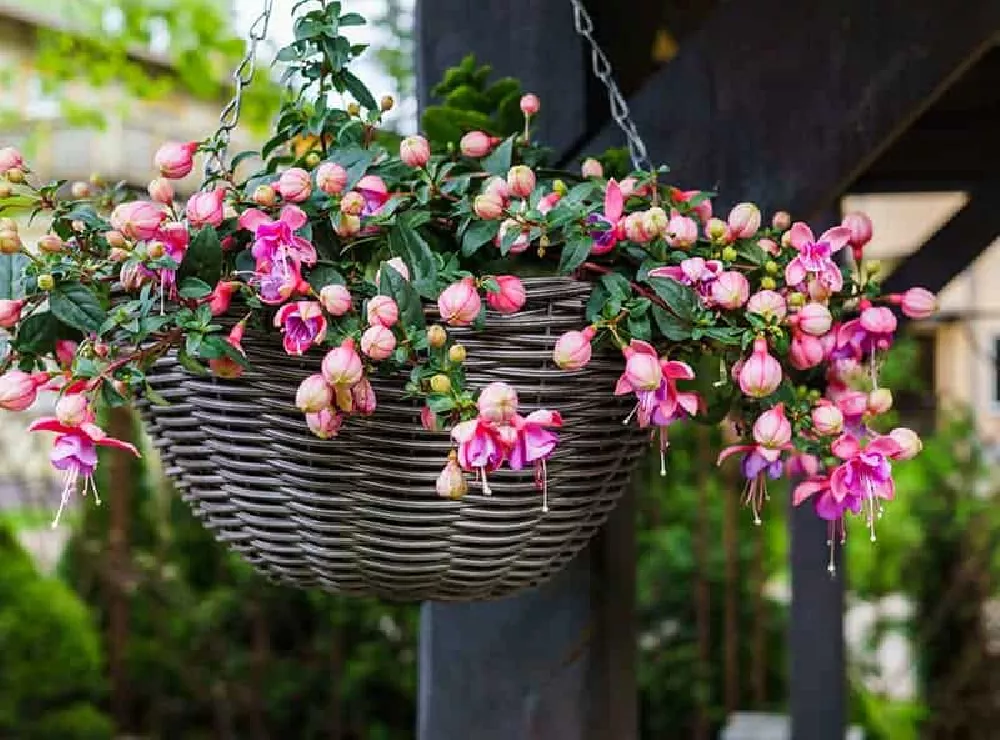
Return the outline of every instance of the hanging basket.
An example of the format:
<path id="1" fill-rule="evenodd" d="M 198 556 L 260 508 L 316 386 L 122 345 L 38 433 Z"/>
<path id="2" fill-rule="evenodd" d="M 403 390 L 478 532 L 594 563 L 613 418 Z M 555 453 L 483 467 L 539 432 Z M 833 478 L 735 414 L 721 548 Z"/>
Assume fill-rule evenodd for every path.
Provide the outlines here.
<path id="1" fill-rule="evenodd" d="M 446 433 L 425 432 L 420 425 L 420 405 L 404 397 L 404 377 L 372 378 L 379 405 L 372 417 L 352 417 L 334 440 L 317 440 L 291 402 L 301 380 L 319 369 L 321 353 L 295 359 L 285 354 L 274 336 L 247 334 L 243 344 L 253 369 L 234 380 L 190 376 L 170 360 L 159 364 L 150 381 L 174 406 L 145 406 L 150 434 L 163 453 L 167 471 L 202 521 L 257 569 L 276 580 L 330 591 L 411 600 L 473 600 L 495 598 L 541 583 L 558 571 L 591 539 L 623 493 L 647 442 L 645 433 L 622 425 L 630 404 L 609 394 L 621 367 L 598 356 L 583 370 L 567 374 L 551 364 L 552 347 L 560 333 L 581 325 L 590 285 L 566 279 L 526 279 L 528 300 L 524 310 L 512 316 L 489 315 L 483 332 L 463 331 L 460 341 L 469 348 L 468 377 L 473 388 L 500 379 L 514 385 L 525 412 L 544 407 L 561 410 L 566 420 L 558 450 L 547 464 L 549 511 L 545 513 L 533 471 L 496 471 L 489 480 L 493 495 L 485 495 L 477 482 L 461 500 L 440 498 L 434 484 L 452 445 Z"/>

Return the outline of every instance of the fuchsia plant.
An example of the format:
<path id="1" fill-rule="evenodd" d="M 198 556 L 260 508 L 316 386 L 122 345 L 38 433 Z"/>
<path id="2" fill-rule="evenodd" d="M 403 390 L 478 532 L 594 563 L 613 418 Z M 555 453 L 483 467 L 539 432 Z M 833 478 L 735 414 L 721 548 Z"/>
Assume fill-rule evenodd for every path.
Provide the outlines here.
<path id="1" fill-rule="evenodd" d="M 597 352 L 621 355 L 623 373 L 612 394 L 634 396 L 634 409 L 623 421 L 655 432 L 665 475 L 669 426 L 682 422 L 729 423 L 745 441 L 725 449 L 718 460 L 740 455 L 748 503 L 759 523 L 768 480 L 793 470 L 808 476 L 794 491 L 796 504 L 811 498 L 833 534 L 843 534 L 845 517 L 860 514 L 873 532 L 884 501 L 893 498 L 892 463 L 916 455 L 921 442 L 909 429 L 881 433 L 874 419 L 891 408 L 891 394 L 878 386 L 878 368 L 898 329 L 893 307 L 918 320 L 932 314 L 936 299 L 923 288 L 883 297 L 875 276 L 862 262 L 872 223 L 861 213 L 820 234 L 781 211 L 767 221 L 756 204 L 741 202 L 721 218 L 709 192 L 671 188 L 661 170 L 632 172 L 620 181 L 606 176 L 600 161 L 587 159 L 579 176 L 554 177 L 530 132 L 541 101 L 527 94 L 514 107 L 523 116 L 506 138 L 497 130 L 459 130 L 450 138 L 411 136 L 393 143 L 378 127 L 385 109 L 344 66 L 358 50 L 324 30 L 358 20 L 326 17 L 337 3 L 304 14 L 318 27 L 280 55 L 303 74 L 313 95 L 294 94 L 283 107 L 275 135 L 257 156 L 262 166 L 247 178 L 219 171 L 182 204 L 169 181 L 191 173 L 196 153 L 217 152 L 217 141 L 167 143 L 157 152 L 148 201 L 118 187 L 37 184 L 17 149 L 0 148 L 0 169 L 15 194 L 1 204 L 49 217 L 52 231 L 35 246 L 23 243 L 15 220 L 0 219 L 0 323 L 8 337 L 0 346 L 0 408 L 28 409 L 42 387 L 60 393 L 58 418 L 36 422 L 31 429 L 57 433 L 51 462 L 66 473 L 65 496 L 94 470 L 98 444 L 134 448 L 107 438 L 93 422 L 96 403 L 121 404 L 141 396 L 158 401 L 145 376 L 155 361 L 170 352 L 190 372 L 237 378 L 246 364 L 243 347 L 245 327 L 272 332 L 289 355 L 323 358 L 318 371 L 303 381 L 293 401 L 317 438 L 332 439 L 351 425 L 351 416 L 377 414 L 374 375 L 404 372 L 426 429 L 449 432 L 455 446 L 436 484 L 439 495 L 461 497 L 472 474 L 485 494 L 494 470 L 533 467 L 547 509 L 547 460 L 557 452 L 562 418 L 557 409 L 521 410 L 514 387 L 501 383 L 469 389 L 463 366 L 467 354 L 452 328 L 482 329 L 487 314 L 516 315 L 532 300 L 519 275 L 563 275 L 593 282 L 585 324 L 552 340 L 552 364 L 568 372 L 581 371 Z M 337 109 L 329 95 L 347 91 L 358 101 Z"/>

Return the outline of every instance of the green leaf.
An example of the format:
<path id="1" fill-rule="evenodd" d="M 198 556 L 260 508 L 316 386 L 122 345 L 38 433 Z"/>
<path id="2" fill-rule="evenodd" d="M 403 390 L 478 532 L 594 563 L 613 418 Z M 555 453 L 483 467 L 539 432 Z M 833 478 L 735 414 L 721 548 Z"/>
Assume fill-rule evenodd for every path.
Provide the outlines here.
<path id="1" fill-rule="evenodd" d="M 162 407 L 170 405 L 168 401 L 161 395 L 147 382 L 144 388 L 143 395 L 151 404 Z"/>
<path id="2" fill-rule="evenodd" d="M 179 286 L 178 292 L 181 297 L 185 298 L 198 299 L 206 297 L 213 292 L 212 287 L 197 277 L 187 277 L 182 280 Z"/>
<path id="3" fill-rule="evenodd" d="M 34 313 L 21 323 L 18 329 L 15 345 L 20 352 L 32 354 L 44 354 L 54 351 L 56 339 L 64 338 L 63 326 L 53 313 L 46 311 Z"/>
<path id="4" fill-rule="evenodd" d="M 593 322 L 600 317 L 604 306 L 608 299 L 608 294 L 606 289 L 600 284 L 596 284 L 593 288 L 586 307 L 586 317 L 589 322 Z"/>
<path id="5" fill-rule="evenodd" d="M 455 407 L 455 402 L 450 396 L 440 395 L 430 395 L 427 400 L 427 406 L 435 413 L 444 413 L 453 410 Z"/>
<path id="6" fill-rule="evenodd" d="M 499 176 L 506 176 L 512 162 L 514 142 L 517 136 L 516 134 L 504 140 L 492 153 L 482 160 L 482 168 L 488 173 Z"/>
<path id="7" fill-rule="evenodd" d="M 400 275 L 395 269 L 381 269 L 380 276 L 379 293 L 394 298 L 399 309 L 400 317 L 405 327 L 424 328 L 425 320 L 421 299 L 414 286 Z"/>
<path id="8" fill-rule="evenodd" d="M 632 286 L 628 279 L 622 275 L 617 273 L 611 273 L 602 275 L 601 282 L 607 289 L 611 297 L 620 301 L 624 301 L 631 297 L 632 293 Z"/>
<path id="9" fill-rule="evenodd" d="M 646 341 L 651 340 L 651 328 L 648 316 L 638 316 L 629 315 L 627 322 L 627 328 L 632 337 Z"/>
<path id="10" fill-rule="evenodd" d="M 223 257 L 220 239 L 216 230 L 210 226 L 202 227 L 191 241 L 190 245 L 177 272 L 178 279 L 182 280 L 187 277 L 197 277 L 209 285 L 213 285 L 219 281 L 222 271 L 222 261 Z"/>
<path id="11" fill-rule="evenodd" d="M 315 267 L 311 269 L 306 278 L 311 287 L 318 293 L 324 287 L 335 284 L 338 285 L 345 285 L 346 281 L 342 274 L 332 265 L 324 262 L 319 262 Z"/>
<path id="12" fill-rule="evenodd" d="M 24 269 L 28 261 L 28 257 L 20 253 L 0 255 L 0 300 L 12 300 L 21 298 L 25 295 L 23 277 Z"/>
<path id="13" fill-rule="evenodd" d="M 229 343 L 226 338 L 219 335 L 211 335 L 205 337 L 199 349 L 199 357 L 203 359 L 216 359 L 227 358 L 233 360 L 242 367 L 248 368 L 249 364 L 244 354 Z"/>
<path id="14" fill-rule="evenodd" d="M 653 306 L 652 310 L 652 314 L 658 328 L 663 337 L 671 341 L 679 342 L 690 339 L 692 335 L 692 329 L 691 325 L 683 321 L 659 306 Z"/>
<path id="15" fill-rule="evenodd" d="M 198 375 L 208 375 L 208 370 L 195 359 L 191 355 L 184 346 L 177 352 L 177 358 L 179 363 L 183 368 L 192 373 Z M 200 346 L 200 342 L 197 344 Z"/>
<path id="16" fill-rule="evenodd" d="M 341 27 L 361 26 L 366 24 L 366 21 L 364 17 L 357 13 L 352 12 L 344 15 L 339 18 L 339 22 Z"/>
<path id="17" fill-rule="evenodd" d="M 678 317 L 689 322 L 693 320 L 700 306 L 699 298 L 690 288 L 671 278 L 659 278 L 655 277 L 646 279 L 658 296 L 666 303 L 668 308 Z"/>
<path id="18" fill-rule="evenodd" d="M 425 240 L 416 229 L 412 228 L 404 221 L 399 221 L 388 233 L 388 248 L 392 255 L 402 258 L 411 271 L 412 278 L 416 281 L 432 283 L 436 280 L 437 268 L 433 253 Z"/>
<path id="19" fill-rule="evenodd" d="M 558 270 L 560 274 L 569 274 L 578 268 L 586 259 L 589 254 L 593 244 L 593 240 L 586 236 L 582 236 L 570 241 L 563 246 Z"/>
<path id="20" fill-rule="evenodd" d="M 739 346 L 744 332 L 738 328 L 732 327 L 712 327 L 704 330 L 704 335 L 722 344 L 726 345 Z"/>
<path id="21" fill-rule="evenodd" d="M 85 332 L 97 332 L 108 317 L 92 291 L 79 283 L 71 282 L 57 285 L 49 294 L 49 304 L 50 310 L 62 323 Z"/>
<path id="22" fill-rule="evenodd" d="M 359 146 L 345 146 L 331 152 L 328 161 L 341 165 L 347 172 L 347 179 L 346 188 L 353 188 L 379 154 L 381 150 L 377 147 L 367 149 Z"/>
<path id="23" fill-rule="evenodd" d="M 345 69 L 340 74 L 340 80 L 345 88 L 357 101 L 362 106 L 373 112 L 378 109 L 378 104 L 372 94 L 361 80 L 350 71 Z"/>

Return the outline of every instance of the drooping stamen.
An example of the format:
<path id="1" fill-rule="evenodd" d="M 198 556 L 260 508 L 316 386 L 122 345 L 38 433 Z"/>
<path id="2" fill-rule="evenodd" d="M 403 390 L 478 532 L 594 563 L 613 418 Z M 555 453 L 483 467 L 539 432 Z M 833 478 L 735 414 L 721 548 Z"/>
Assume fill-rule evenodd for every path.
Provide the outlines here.
<path id="1" fill-rule="evenodd" d="M 665 456 L 665 451 L 669 444 L 666 435 L 666 430 L 662 426 L 660 429 L 660 477 L 666 477 Z"/>
<path id="2" fill-rule="evenodd" d="M 754 524 L 758 526 L 762 524 L 760 513 L 763 507 L 763 502 L 769 499 L 766 488 L 766 479 L 763 473 L 760 473 L 756 476 L 748 480 L 744 490 L 744 504 L 750 506 L 754 517 Z"/>
<path id="3" fill-rule="evenodd" d="M 481 474 L 481 482 L 483 494 L 488 496 L 492 495 L 492 491 L 488 484 L 486 472 L 486 467 L 480 467 L 479 470 Z"/>
<path id="4" fill-rule="evenodd" d="M 623 427 L 624 426 L 628 425 L 637 412 L 639 408 L 639 404 L 638 402 L 628 415 L 622 422 Z"/>
<path id="5" fill-rule="evenodd" d="M 60 503 L 51 526 L 52 529 L 56 529 L 59 525 L 60 519 L 72 493 L 75 489 L 79 474 L 79 467 L 76 465 L 71 465 L 66 471 L 63 478 L 64 484 L 60 499 Z"/>
<path id="6" fill-rule="evenodd" d="M 544 458 L 540 461 L 540 465 L 542 477 L 542 486 L 543 494 L 542 513 L 549 513 L 547 487 L 547 470 L 546 461 Z"/>

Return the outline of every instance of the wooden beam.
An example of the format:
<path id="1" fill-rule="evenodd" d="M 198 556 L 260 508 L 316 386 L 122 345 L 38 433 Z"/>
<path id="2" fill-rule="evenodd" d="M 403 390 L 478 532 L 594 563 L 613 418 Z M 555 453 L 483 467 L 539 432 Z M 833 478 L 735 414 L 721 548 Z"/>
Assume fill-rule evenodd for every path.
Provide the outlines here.
<path id="1" fill-rule="evenodd" d="M 883 292 L 899 292 L 913 286 L 922 286 L 934 292 L 938 292 L 970 265 L 1000 234 L 1000 179 L 970 190 L 968 202 L 925 243 L 915 252 L 908 257 L 888 276 L 883 285 Z"/>
<path id="2" fill-rule="evenodd" d="M 767 209 L 786 208 L 804 217 L 833 202 L 936 98 L 997 40 L 1000 23 L 1000 2 L 977 0 L 954 4 L 892 0 L 849 0 L 791 3 L 781 0 L 721 3 L 707 22 L 682 45 L 679 54 L 630 99 L 629 105 L 654 161 L 668 163 L 674 170 L 670 178 L 681 186 L 719 188 L 721 205 L 749 197 Z M 579 153 L 599 152 L 624 140 L 610 122 Z"/>

